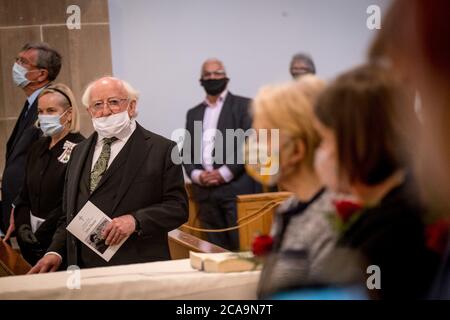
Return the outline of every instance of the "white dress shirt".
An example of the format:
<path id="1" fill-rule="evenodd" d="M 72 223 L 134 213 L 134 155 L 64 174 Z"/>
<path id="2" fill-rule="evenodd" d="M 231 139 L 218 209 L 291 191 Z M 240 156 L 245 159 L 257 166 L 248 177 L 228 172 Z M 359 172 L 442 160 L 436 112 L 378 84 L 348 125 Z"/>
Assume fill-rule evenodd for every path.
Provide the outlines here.
<path id="1" fill-rule="evenodd" d="M 109 167 L 115 158 L 122 149 L 136 128 L 136 120 L 132 119 L 129 126 L 125 128 L 119 134 L 115 136 L 118 140 L 114 141 L 111 145 L 111 151 L 109 159 L 107 169 Z M 91 166 L 91 172 L 94 166 L 100 155 L 103 147 L 103 141 L 104 137 L 98 134 L 98 138 L 96 143 Z"/>
<path id="2" fill-rule="evenodd" d="M 29 104 L 28 109 L 28 110 L 35 101 L 40 93 L 47 87 L 45 86 L 35 90 L 27 99 Z"/>
<path id="3" fill-rule="evenodd" d="M 206 105 L 203 121 L 202 144 L 202 165 L 206 171 L 214 171 L 213 164 L 214 160 L 213 155 L 215 135 L 219 118 L 221 113 L 224 102 L 229 91 L 225 90 L 218 98 L 215 104 L 211 104 L 206 98 L 204 102 Z M 234 178 L 233 174 L 226 165 L 222 165 L 218 170 L 223 179 L 227 182 L 229 182 Z M 199 177 L 203 170 L 194 169 L 191 174 L 191 180 L 198 184 L 201 184 Z"/>

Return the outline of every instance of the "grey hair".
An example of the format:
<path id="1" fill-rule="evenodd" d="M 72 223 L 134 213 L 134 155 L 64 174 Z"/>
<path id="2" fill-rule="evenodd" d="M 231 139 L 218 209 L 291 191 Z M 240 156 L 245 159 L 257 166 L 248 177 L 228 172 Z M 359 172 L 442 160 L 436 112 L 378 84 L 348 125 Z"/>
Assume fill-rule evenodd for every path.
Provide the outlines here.
<path id="1" fill-rule="evenodd" d="M 139 97 L 139 92 L 135 89 L 126 81 L 118 78 L 107 76 L 95 80 L 89 83 L 86 88 L 82 96 L 82 103 L 86 108 L 89 107 L 89 102 L 91 91 L 93 86 L 97 81 L 101 79 L 108 78 L 116 80 L 121 82 L 127 93 L 129 99 L 138 101 Z"/>
<path id="2" fill-rule="evenodd" d="M 60 53 L 54 49 L 48 44 L 44 42 L 38 42 L 34 43 L 27 43 L 22 47 L 21 52 L 26 51 L 32 49 L 36 49 L 38 52 L 37 67 L 48 70 L 48 80 L 51 81 L 55 80 L 59 73 L 61 68 L 62 62 L 62 57 Z"/>
<path id="3" fill-rule="evenodd" d="M 208 59 L 204 61 L 201 67 L 201 72 L 200 74 L 202 77 L 203 73 L 203 69 L 206 63 L 217 63 L 221 65 L 225 73 L 226 74 L 227 74 L 226 69 L 224 64 L 220 59 L 212 57 L 213 58 L 208 58 Z"/>
<path id="4" fill-rule="evenodd" d="M 297 53 L 292 57 L 290 65 L 292 67 L 293 62 L 296 61 L 302 61 L 308 68 L 312 74 L 316 74 L 316 70 L 314 62 L 312 58 L 309 54 L 303 53 Z"/>

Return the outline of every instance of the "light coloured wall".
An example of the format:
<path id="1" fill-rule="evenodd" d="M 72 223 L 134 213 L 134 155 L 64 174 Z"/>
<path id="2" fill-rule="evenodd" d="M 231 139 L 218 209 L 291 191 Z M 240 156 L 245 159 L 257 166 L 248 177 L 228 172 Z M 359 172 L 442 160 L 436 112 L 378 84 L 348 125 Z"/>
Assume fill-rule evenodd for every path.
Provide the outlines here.
<path id="1" fill-rule="evenodd" d="M 289 80 L 288 67 L 291 56 L 298 51 L 306 51 L 312 54 L 316 62 L 319 75 L 327 79 L 348 68 L 364 61 L 366 49 L 375 32 L 368 29 L 366 23 L 368 15 L 365 11 L 370 4 L 378 4 L 384 10 L 391 0 L 185 0 L 109 0 L 110 22 L 113 68 L 114 74 L 130 81 L 142 94 L 138 120 L 149 129 L 169 137 L 176 128 L 184 127 L 186 111 L 202 100 L 204 94 L 198 82 L 201 62 L 208 57 L 219 57 L 225 62 L 230 80 L 230 88 L 232 92 L 253 97 L 261 85 Z"/>
<path id="2" fill-rule="evenodd" d="M 63 82 L 72 88 L 80 105 L 82 92 L 87 83 L 100 75 L 112 73 L 111 53 L 108 10 L 108 0 L 0 0 L 0 177 L 3 171 L 6 148 L 6 142 L 12 130 L 26 98 L 24 92 L 13 84 L 11 71 L 14 59 L 22 46 L 27 42 L 34 41 L 46 41 L 63 55 L 63 65 L 56 82 Z M 69 30 L 66 25 L 66 21 L 69 16 L 66 12 L 68 5 L 79 5 L 81 12 L 81 29 Z M 80 108 L 82 134 L 87 135 L 93 131 L 90 119 L 84 108 Z"/>

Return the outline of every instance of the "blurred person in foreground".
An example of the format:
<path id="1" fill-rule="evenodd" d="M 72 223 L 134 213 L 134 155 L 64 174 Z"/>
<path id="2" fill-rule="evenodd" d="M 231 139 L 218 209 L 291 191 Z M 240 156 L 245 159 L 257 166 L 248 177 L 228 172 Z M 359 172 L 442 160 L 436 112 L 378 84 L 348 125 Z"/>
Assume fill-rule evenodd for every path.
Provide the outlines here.
<path id="1" fill-rule="evenodd" d="M 448 142 L 450 135 L 450 25 L 450 2 L 446 0 L 425 1 L 417 0 L 395 0 L 383 21 L 383 25 L 369 51 L 369 57 L 373 62 L 383 64 L 396 74 L 403 78 L 411 90 L 417 90 L 421 102 L 420 114 L 423 120 L 421 130 L 417 130 L 413 127 L 409 128 L 409 133 L 417 142 L 414 157 L 419 160 L 416 172 L 424 199 L 431 210 L 427 217 L 429 226 L 428 241 L 441 256 L 441 265 L 436 276 L 434 285 L 428 297 L 432 299 L 450 299 L 450 178 L 450 146 Z"/>
<path id="2" fill-rule="evenodd" d="M 312 75 L 306 75 L 294 82 L 281 85 L 263 87 L 255 97 L 252 108 L 254 120 L 255 137 L 250 138 L 248 144 L 248 163 L 246 167 L 248 173 L 263 184 L 269 186 L 277 185 L 280 190 L 294 192 L 293 196 L 284 202 L 276 211 L 271 232 L 273 243 L 272 250 L 265 260 L 259 283 L 258 294 L 260 298 L 266 298 L 278 292 L 295 288 L 314 276 L 322 264 L 321 260 L 330 252 L 336 241 L 336 234 L 326 216 L 333 210 L 332 201 L 334 194 L 324 188 L 314 167 L 314 153 L 320 142 L 319 136 L 313 125 L 313 105 L 318 95 L 326 85 L 323 81 Z M 252 162 L 252 158 L 268 154 L 273 175 L 263 174 L 264 166 L 260 163 Z M 262 136 L 267 133 L 267 140 Z"/>
<path id="3" fill-rule="evenodd" d="M 371 65 L 365 65 L 344 73 L 331 83 L 318 100 L 314 109 L 316 119 L 315 125 L 322 139 L 316 155 L 317 170 L 324 184 L 333 190 L 344 190 L 352 195 L 356 201 L 343 210 L 338 210 L 336 217 L 336 225 L 339 231 L 338 247 L 353 249 L 360 253 L 365 260 L 364 273 L 371 265 L 379 269 L 381 282 L 369 291 L 370 297 L 375 299 L 424 298 L 430 286 L 437 262 L 436 256 L 426 245 L 424 219 L 426 211 L 418 196 L 417 187 L 411 172 L 411 148 L 413 144 L 406 130 L 406 124 L 417 122 L 413 109 L 412 99 L 398 82 L 384 68 Z"/>

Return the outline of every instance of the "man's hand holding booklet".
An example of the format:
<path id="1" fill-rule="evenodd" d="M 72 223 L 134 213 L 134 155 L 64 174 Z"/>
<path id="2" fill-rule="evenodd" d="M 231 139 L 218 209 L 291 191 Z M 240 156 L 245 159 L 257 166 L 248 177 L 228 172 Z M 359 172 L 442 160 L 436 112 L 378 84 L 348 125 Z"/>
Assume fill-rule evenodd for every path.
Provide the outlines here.
<path id="1" fill-rule="evenodd" d="M 92 203 L 89 200 L 86 204 L 78 213 L 67 227 L 67 230 L 92 250 L 105 260 L 108 262 L 126 240 L 128 236 L 124 237 L 118 244 L 108 245 L 106 239 L 103 234 L 104 231 L 113 220 L 109 217 Z"/>

